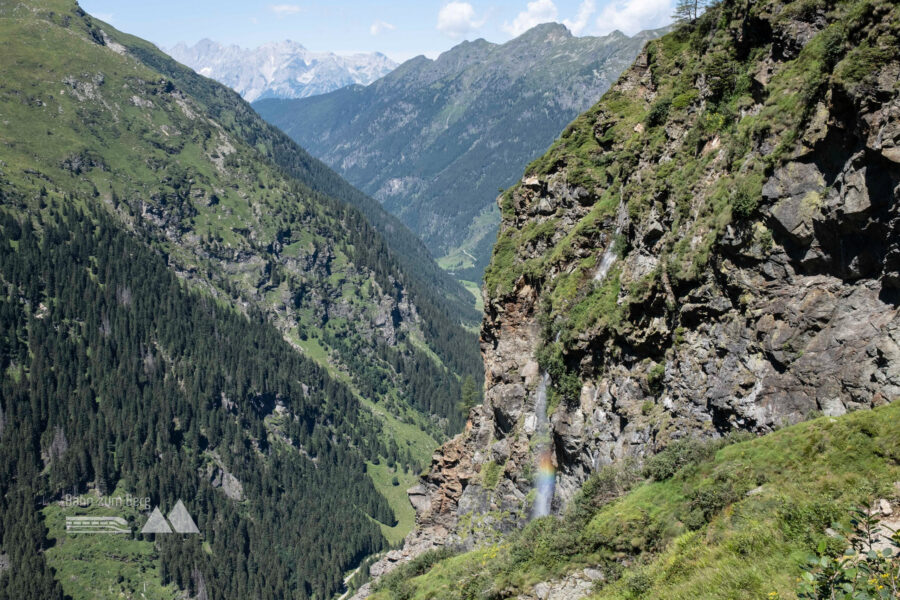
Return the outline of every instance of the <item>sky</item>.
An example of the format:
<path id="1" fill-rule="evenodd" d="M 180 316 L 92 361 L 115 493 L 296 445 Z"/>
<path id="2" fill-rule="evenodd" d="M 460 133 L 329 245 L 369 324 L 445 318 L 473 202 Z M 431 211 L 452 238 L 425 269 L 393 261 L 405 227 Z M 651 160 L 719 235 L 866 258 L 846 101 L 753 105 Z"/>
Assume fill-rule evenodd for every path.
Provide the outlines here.
<path id="1" fill-rule="evenodd" d="M 245 47 L 289 39 L 298 42 L 313 51 L 329 51 L 341 54 L 379 51 L 400 62 L 421 54 L 434 57 L 462 41 L 483 38 L 500 44 L 543 22 L 563 22 L 576 35 L 603 35 L 617 29 L 629 35 L 669 24 L 674 0 L 395 0 L 391 2 L 359 0 L 157 0 L 79 0 L 83 9 L 121 30 L 149 40 L 164 49 L 181 42 L 192 44 L 204 38 Z"/>

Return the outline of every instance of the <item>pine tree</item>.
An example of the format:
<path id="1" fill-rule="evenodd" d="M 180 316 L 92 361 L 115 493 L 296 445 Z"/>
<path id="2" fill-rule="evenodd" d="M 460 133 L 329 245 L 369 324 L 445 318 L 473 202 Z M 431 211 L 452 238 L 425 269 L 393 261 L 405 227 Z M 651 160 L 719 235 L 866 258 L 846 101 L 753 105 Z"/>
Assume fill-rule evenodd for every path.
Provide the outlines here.
<path id="1" fill-rule="evenodd" d="M 465 417 L 467 416 L 469 411 L 476 403 L 478 398 L 478 394 L 474 380 L 471 376 L 466 376 L 463 382 L 461 390 L 461 402 L 460 404 Z"/>
<path id="2" fill-rule="evenodd" d="M 675 11 L 673 17 L 678 23 L 687 24 L 693 23 L 698 17 L 701 11 L 706 5 L 706 0 L 677 0 Z"/>

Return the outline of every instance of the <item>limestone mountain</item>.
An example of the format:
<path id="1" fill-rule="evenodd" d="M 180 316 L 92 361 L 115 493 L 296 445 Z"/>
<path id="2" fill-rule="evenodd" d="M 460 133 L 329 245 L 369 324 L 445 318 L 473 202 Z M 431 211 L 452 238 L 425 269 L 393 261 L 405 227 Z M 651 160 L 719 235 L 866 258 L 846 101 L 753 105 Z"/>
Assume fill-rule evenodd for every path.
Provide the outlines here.
<path id="1" fill-rule="evenodd" d="M 289 40 L 248 49 L 235 45 L 224 45 L 208 39 L 204 39 L 191 46 L 181 43 L 165 50 L 171 56 L 200 74 L 220 82 L 235 90 L 248 102 L 266 98 L 302 98 L 326 93 L 354 84 L 367 85 L 389 73 L 398 65 L 381 53 L 343 55 L 326 52 L 311 52 L 300 44 Z"/>
<path id="2" fill-rule="evenodd" d="M 731 472 L 685 470 L 668 491 L 648 486 L 615 504 L 635 481 L 620 478 L 634 465 L 669 447 L 664 480 L 692 461 L 684 444 L 746 432 L 760 435 L 822 414 L 824 429 L 845 413 L 885 405 L 900 398 L 900 16 L 896 3 L 880 0 L 722 1 L 694 22 L 647 44 L 633 65 L 599 102 L 569 126 L 547 154 L 530 165 L 519 183 L 500 196 L 501 232 L 485 277 L 486 306 L 481 338 L 486 377 L 484 404 L 471 411 L 466 432 L 442 447 L 421 485 L 410 490 L 420 526 L 403 551 L 376 565 L 377 574 L 435 545 L 485 543 L 471 558 L 442 562 L 422 584 L 406 580 L 403 597 L 425 597 L 444 576 L 455 582 L 444 597 L 459 597 L 468 580 L 484 597 L 582 597 L 620 579 L 597 597 L 730 597 L 729 589 L 761 596 L 776 577 L 779 597 L 787 596 L 800 568 L 790 552 L 815 553 L 817 541 L 800 532 L 821 530 L 868 494 L 894 494 L 896 458 L 883 461 L 841 435 L 820 437 L 815 426 L 797 429 L 798 468 L 806 469 L 824 452 L 837 464 L 870 464 L 867 483 L 803 471 L 790 486 L 758 489 L 771 475 L 747 476 L 742 492 L 731 487 L 752 455 L 751 446 L 735 446 Z M 553 512 L 582 511 L 566 535 L 563 523 L 535 521 L 520 538 L 494 543 L 499 533 L 527 522 L 538 493 L 536 477 L 555 470 Z M 747 523 L 776 536 L 758 546 L 730 538 Z M 895 406 L 864 419 L 896 440 Z M 568 569 L 578 577 L 531 589 L 530 585 Z M 550 432 L 542 438 L 538 426 L 545 393 Z M 825 510 L 798 530 L 792 515 Z M 745 495 L 764 494 L 754 509 L 738 504 Z M 406 572 L 421 573 L 431 564 L 423 559 Z M 535 454 L 543 445 L 549 447 L 548 465 Z M 827 497 L 805 493 L 828 487 Z M 593 564 L 591 576 L 574 572 Z M 509 560 L 485 560 L 507 552 Z"/>
<path id="3" fill-rule="evenodd" d="M 440 270 L 416 237 L 380 207 L 263 120 L 234 92 L 180 65 L 151 45 L 94 19 L 71 0 L 18 0 L 0 3 L 0 341 L 0 463 L 0 564 L 16 567 L 0 569 L 0 598 L 86 598 L 136 596 L 145 583 L 154 597 L 325 598 L 343 589 L 343 573 L 408 530 L 408 505 L 395 502 L 393 479 L 409 483 L 441 438 L 463 426 L 459 405 L 464 381 L 482 379 L 473 335 L 463 327 L 476 318 L 470 294 Z M 125 540 L 124 546 L 85 537 L 68 538 L 62 524 L 72 509 L 55 503 L 64 494 L 146 496 L 166 514 L 183 499 L 202 537 Z M 146 516 L 135 510 L 120 515 L 136 533 Z"/>
<path id="4" fill-rule="evenodd" d="M 543 24 L 500 46 L 480 40 L 460 44 L 434 60 L 416 57 L 368 87 L 354 86 L 318 97 L 291 101 L 265 100 L 253 105 L 261 115 L 378 201 L 420 235 L 435 256 L 447 258 L 441 263 L 461 278 L 479 282 L 495 239 L 498 216 L 493 201 L 498 189 L 515 183 L 523 166 L 544 152 L 565 125 L 595 102 L 633 60 L 644 43 L 662 32 L 645 32 L 630 38 L 618 32 L 602 37 L 575 37 L 561 24 Z"/>

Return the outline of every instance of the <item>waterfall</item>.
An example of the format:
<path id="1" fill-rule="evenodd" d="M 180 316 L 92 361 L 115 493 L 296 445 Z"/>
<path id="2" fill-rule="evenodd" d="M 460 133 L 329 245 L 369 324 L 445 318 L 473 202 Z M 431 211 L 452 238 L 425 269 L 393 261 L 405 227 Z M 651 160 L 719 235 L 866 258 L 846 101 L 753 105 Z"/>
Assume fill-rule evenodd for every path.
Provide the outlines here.
<path id="1" fill-rule="evenodd" d="M 550 446 L 548 417 L 547 412 L 547 390 L 550 380 L 549 373 L 543 372 L 537 391 L 535 410 L 537 421 L 536 434 L 538 442 L 537 448 L 538 466 L 535 484 L 536 496 L 532 514 L 533 518 L 549 515 L 555 488 L 555 470 L 552 459 L 552 451 Z"/>
<path id="2" fill-rule="evenodd" d="M 610 240 L 606 250 L 603 255 L 594 277 L 594 281 L 602 281 L 606 276 L 618 257 L 615 250 L 615 240 L 621 235 L 627 220 L 627 213 L 624 202 L 620 201 L 616 217 L 616 226 L 614 235 Z"/>
<path id="3" fill-rule="evenodd" d="M 613 264 L 615 263 L 617 256 L 614 248 L 615 244 L 614 241 L 611 241 L 601 259 L 600 264 L 595 274 L 594 279 L 596 281 L 601 281 L 605 278 Z M 616 235 L 622 233 L 617 228 Z"/>

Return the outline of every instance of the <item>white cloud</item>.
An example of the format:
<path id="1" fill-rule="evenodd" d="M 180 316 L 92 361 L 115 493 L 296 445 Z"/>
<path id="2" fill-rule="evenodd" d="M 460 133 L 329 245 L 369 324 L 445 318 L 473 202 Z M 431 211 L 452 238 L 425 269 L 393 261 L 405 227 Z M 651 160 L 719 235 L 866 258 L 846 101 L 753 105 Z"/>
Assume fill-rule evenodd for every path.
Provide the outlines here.
<path id="1" fill-rule="evenodd" d="M 375 20 L 370 27 L 370 31 L 371 35 L 376 36 L 386 31 L 397 29 L 394 25 L 380 20 Z"/>
<path id="2" fill-rule="evenodd" d="M 270 5 L 270 10 L 280 16 L 290 15 L 299 13 L 301 10 L 301 6 L 294 4 L 277 4 L 275 5 Z"/>
<path id="3" fill-rule="evenodd" d="M 465 2 L 460 2 L 454 1 L 443 6 L 438 13 L 437 29 L 442 32 L 452 37 L 462 37 L 474 30 L 479 28 L 485 23 L 485 19 L 478 19 L 472 4 Z"/>
<path id="4" fill-rule="evenodd" d="M 518 36 L 539 24 L 549 22 L 556 21 L 558 14 L 556 6 L 552 0 L 535 0 L 528 3 L 525 11 L 519 13 L 511 23 L 504 23 L 502 27 L 504 31 L 514 36 Z"/>
<path id="5" fill-rule="evenodd" d="M 604 34 L 619 30 L 631 36 L 641 30 L 659 28 L 672 22 L 673 4 L 672 0 L 614 0 L 602 9 L 596 21 L 598 33 Z"/>
<path id="6" fill-rule="evenodd" d="M 594 13 L 596 9 L 594 0 L 584 0 L 580 6 L 577 15 L 574 20 L 565 19 L 562 23 L 569 28 L 574 35 L 580 35 L 588 25 L 591 17 Z"/>

